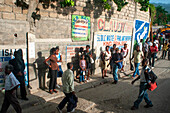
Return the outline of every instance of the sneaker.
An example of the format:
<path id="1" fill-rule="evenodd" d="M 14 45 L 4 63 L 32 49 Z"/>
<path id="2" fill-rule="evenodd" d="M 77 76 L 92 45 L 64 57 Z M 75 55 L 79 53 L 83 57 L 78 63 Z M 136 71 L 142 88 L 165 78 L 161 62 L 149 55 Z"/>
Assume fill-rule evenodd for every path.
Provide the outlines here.
<path id="1" fill-rule="evenodd" d="M 60 89 L 60 87 L 57 83 L 56 87 Z"/>
<path id="2" fill-rule="evenodd" d="M 63 113 L 62 112 L 59 108 L 58 106 L 56 107 L 59 113 Z"/>
<path id="3" fill-rule="evenodd" d="M 151 67 L 151 69 L 154 69 L 154 67 Z"/>
<path id="4" fill-rule="evenodd" d="M 146 108 L 153 107 L 152 103 L 151 105 L 146 104 L 148 105 L 143 106 Z"/>
<path id="5" fill-rule="evenodd" d="M 132 105 L 131 110 L 137 110 L 138 108 L 134 106 L 133 107 Z"/>

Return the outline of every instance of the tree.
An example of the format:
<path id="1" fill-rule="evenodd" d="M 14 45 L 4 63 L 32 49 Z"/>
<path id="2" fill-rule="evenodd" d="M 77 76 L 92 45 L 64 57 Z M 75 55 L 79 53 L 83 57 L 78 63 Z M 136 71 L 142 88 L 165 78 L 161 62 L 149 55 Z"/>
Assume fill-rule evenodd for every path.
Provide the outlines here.
<path id="1" fill-rule="evenodd" d="M 159 6 L 156 7 L 156 14 L 153 24 L 164 25 L 167 23 L 167 13 L 168 13 L 165 9 L 164 7 L 163 9 L 163 7 L 159 5 Z"/>

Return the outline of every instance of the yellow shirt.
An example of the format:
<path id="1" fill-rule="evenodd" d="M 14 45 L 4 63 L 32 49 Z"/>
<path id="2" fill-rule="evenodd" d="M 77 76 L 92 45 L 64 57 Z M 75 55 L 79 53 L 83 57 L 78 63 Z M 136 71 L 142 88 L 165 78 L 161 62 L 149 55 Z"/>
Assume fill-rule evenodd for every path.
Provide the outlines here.
<path id="1" fill-rule="evenodd" d="M 136 63 L 140 63 L 142 60 L 143 52 L 141 51 L 137 52 L 135 49 L 134 54 L 134 62 Z"/>
<path id="2" fill-rule="evenodd" d="M 164 44 L 163 49 L 165 51 L 169 50 L 168 49 L 168 44 Z"/>

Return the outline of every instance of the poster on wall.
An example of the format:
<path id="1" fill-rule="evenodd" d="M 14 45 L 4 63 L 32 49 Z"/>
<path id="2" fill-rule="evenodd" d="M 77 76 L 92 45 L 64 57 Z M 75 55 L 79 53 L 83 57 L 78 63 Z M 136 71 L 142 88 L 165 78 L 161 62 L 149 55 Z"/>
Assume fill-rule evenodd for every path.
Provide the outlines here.
<path id="1" fill-rule="evenodd" d="M 72 15 L 72 30 L 71 34 L 73 42 L 74 41 L 86 41 L 90 40 L 90 31 L 91 27 L 90 22 L 90 17 L 86 16 L 74 15 Z"/>
<path id="2" fill-rule="evenodd" d="M 14 52 L 18 49 L 1 49 L 0 52 L 0 89 L 1 91 L 4 87 L 5 79 L 4 81 L 5 74 L 4 70 L 5 72 L 5 66 L 8 64 L 9 60 L 10 60 L 14 58 L 13 54 L 14 56 Z M 23 57 L 25 64 L 25 71 L 24 69 L 25 81 L 26 85 L 28 85 L 28 79 L 27 64 L 27 54 L 26 49 L 22 49 L 23 53 Z"/>
<path id="3" fill-rule="evenodd" d="M 99 18 L 97 22 L 97 32 L 95 32 L 94 37 L 94 47 L 96 54 L 96 58 L 98 59 L 100 55 L 101 51 L 105 51 L 105 47 L 108 46 L 110 46 L 111 49 L 113 46 L 113 44 L 116 44 L 120 51 L 124 46 L 125 43 L 126 45 L 127 43 L 129 51 L 131 48 L 131 39 L 132 35 L 133 21 L 120 20 L 116 19 L 113 18 L 108 21 L 103 18 Z"/>
<path id="4" fill-rule="evenodd" d="M 66 46 L 66 61 L 69 62 L 74 62 L 74 60 L 78 60 L 76 58 L 76 56 L 78 53 L 81 47 L 83 47 L 85 51 L 86 45 L 68 45 L 70 46 Z"/>
<path id="5" fill-rule="evenodd" d="M 149 26 L 150 26 L 149 22 L 144 21 L 140 20 L 135 20 L 134 29 L 134 37 L 135 41 L 134 39 L 134 45 L 140 42 L 140 38 L 141 39 L 145 40 L 148 36 L 149 32 Z"/>

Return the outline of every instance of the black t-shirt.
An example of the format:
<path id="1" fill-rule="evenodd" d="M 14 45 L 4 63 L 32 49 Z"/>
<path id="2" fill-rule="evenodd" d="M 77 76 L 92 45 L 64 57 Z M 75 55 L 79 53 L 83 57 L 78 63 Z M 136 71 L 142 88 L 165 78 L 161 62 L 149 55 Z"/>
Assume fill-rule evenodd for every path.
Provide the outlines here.
<path id="1" fill-rule="evenodd" d="M 86 61 L 86 63 L 91 63 L 90 57 L 91 53 L 91 51 L 87 52 L 85 49 L 84 53 Z"/>
<path id="2" fill-rule="evenodd" d="M 123 59 L 123 55 L 120 53 L 115 53 L 113 54 L 112 55 L 112 59 L 111 59 L 114 64 L 116 60 L 117 61 L 118 61 Z"/>

